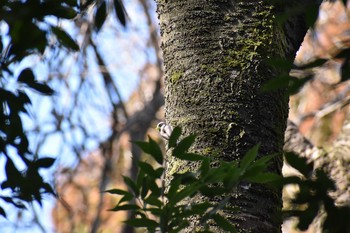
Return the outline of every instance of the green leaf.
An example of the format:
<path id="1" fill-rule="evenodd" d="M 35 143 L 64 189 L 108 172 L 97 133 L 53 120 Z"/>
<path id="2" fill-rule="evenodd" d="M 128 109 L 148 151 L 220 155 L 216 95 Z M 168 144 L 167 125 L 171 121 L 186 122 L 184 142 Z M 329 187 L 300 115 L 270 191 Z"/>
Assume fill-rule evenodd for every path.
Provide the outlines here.
<path id="1" fill-rule="evenodd" d="M 176 146 L 177 142 L 178 141 L 180 136 L 181 136 L 182 131 L 180 127 L 175 127 L 172 132 L 169 138 L 168 144 L 169 148 L 172 148 Z"/>
<path id="2" fill-rule="evenodd" d="M 269 80 L 262 85 L 261 90 L 264 92 L 269 92 L 277 90 L 281 88 L 287 88 L 289 84 L 290 80 L 290 76 L 287 74 L 281 74 L 280 76 L 273 78 Z"/>
<path id="3" fill-rule="evenodd" d="M 132 210 L 136 210 L 140 209 L 140 207 L 136 205 L 128 204 L 120 206 L 118 205 L 113 208 L 108 210 L 109 211 L 115 211 L 113 212 L 121 211 Z"/>
<path id="4" fill-rule="evenodd" d="M 190 135 L 181 140 L 174 149 L 172 154 L 176 157 L 180 156 L 186 152 L 187 152 L 190 147 L 191 147 L 195 140 L 196 136 L 194 135 Z"/>
<path id="5" fill-rule="evenodd" d="M 65 31 L 58 27 L 51 27 L 52 31 L 56 36 L 58 40 L 59 40 L 62 45 L 69 49 L 71 49 L 78 52 L 79 48 L 78 44 L 74 41 L 70 35 L 65 32 Z"/>
<path id="6" fill-rule="evenodd" d="M 107 16 L 107 12 L 106 1 L 103 1 L 99 7 L 97 9 L 95 17 L 95 27 L 98 32 L 102 27 L 105 21 Z"/>
<path id="7" fill-rule="evenodd" d="M 201 173 L 202 176 L 205 176 L 208 172 L 210 168 L 209 158 L 205 158 L 202 162 L 200 167 L 199 169 Z"/>
<path id="8" fill-rule="evenodd" d="M 237 186 L 238 183 L 240 178 L 241 172 L 242 174 L 241 169 L 240 169 L 235 166 L 231 168 L 233 169 L 226 175 L 227 176 L 223 179 L 224 187 L 227 189 L 231 189 Z"/>
<path id="9" fill-rule="evenodd" d="M 235 232 L 237 232 L 236 228 L 225 218 L 223 217 L 219 214 L 216 214 L 212 216 L 213 220 L 217 223 L 217 225 L 223 229 L 223 230 L 234 233 Z"/>
<path id="10" fill-rule="evenodd" d="M 123 179 L 124 181 L 128 186 L 134 193 L 137 198 L 140 194 L 140 192 L 133 180 L 126 176 L 123 176 Z"/>
<path id="11" fill-rule="evenodd" d="M 265 164 L 267 165 L 270 160 L 277 156 L 277 154 L 274 154 L 270 155 L 264 156 L 258 159 L 254 162 L 254 165 L 265 165 Z"/>
<path id="12" fill-rule="evenodd" d="M 116 15 L 120 22 L 124 27 L 126 26 L 126 22 L 125 11 L 124 7 L 120 0 L 114 0 L 114 7 Z"/>
<path id="13" fill-rule="evenodd" d="M 313 170 L 313 165 L 312 163 L 308 164 L 307 159 L 305 158 L 300 157 L 297 155 L 291 152 L 285 152 L 284 155 L 287 163 L 291 166 L 297 170 L 306 177 L 309 177 L 311 174 Z"/>
<path id="14" fill-rule="evenodd" d="M 277 181 L 279 181 L 283 178 L 279 175 L 274 173 L 260 173 L 260 174 L 256 176 L 246 178 L 251 182 L 258 183 L 264 184 L 267 183 L 273 183 Z"/>
<path id="15" fill-rule="evenodd" d="M 294 59 L 288 59 L 290 60 L 283 58 L 274 56 L 274 57 L 267 59 L 267 61 L 268 65 L 272 66 L 278 70 L 284 71 L 288 71 L 292 69 L 294 65 Z"/>
<path id="16" fill-rule="evenodd" d="M 259 165 L 254 164 L 248 168 L 247 169 L 244 173 L 243 177 L 241 178 L 248 179 L 252 177 L 259 176 L 267 167 L 267 165 L 266 164 L 262 165 L 259 164 Z"/>
<path id="17" fill-rule="evenodd" d="M 248 151 L 242 159 L 240 163 L 240 168 L 245 171 L 252 163 L 256 158 L 258 154 L 259 144 L 256 145 Z"/>

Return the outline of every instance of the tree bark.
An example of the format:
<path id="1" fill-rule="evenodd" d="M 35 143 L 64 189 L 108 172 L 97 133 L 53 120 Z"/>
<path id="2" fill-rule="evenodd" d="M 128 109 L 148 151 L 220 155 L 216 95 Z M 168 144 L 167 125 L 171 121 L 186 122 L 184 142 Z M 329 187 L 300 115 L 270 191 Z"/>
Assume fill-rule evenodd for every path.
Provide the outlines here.
<path id="1" fill-rule="evenodd" d="M 238 160 L 253 146 L 260 143 L 259 156 L 282 152 L 288 109 L 288 95 L 282 90 L 265 93 L 261 91 L 262 84 L 276 76 L 276 71 L 266 63 L 266 59 L 273 57 L 290 57 L 294 55 L 306 31 L 298 27 L 301 34 L 293 35 L 293 27 L 284 28 L 275 24 L 273 20 L 277 9 L 268 1 L 188 0 L 157 0 L 160 23 L 165 70 L 165 105 L 167 122 L 174 126 L 181 126 L 185 135 L 196 133 L 197 137 L 193 150 L 208 156 L 214 156 L 222 160 Z M 279 212 L 281 207 L 281 192 L 258 185 L 253 185 L 247 190 L 239 187 L 233 194 L 229 204 L 241 208 L 238 212 L 225 213 L 225 217 L 235 224 L 240 232 L 275 233 L 280 231 L 281 220 Z M 173 158 L 169 158 L 168 180 L 172 173 L 195 169 L 199 164 L 180 162 Z M 282 163 L 280 157 L 274 161 L 270 169 L 275 172 L 280 173 Z M 193 219 L 186 232 L 194 232 L 199 229 L 198 219 Z M 196 197 L 188 202 L 197 202 L 202 197 Z M 210 227 L 217 232 L 222 232 L 214 226 Z M 293 36 L 286 37 L 286 33 Z"/>

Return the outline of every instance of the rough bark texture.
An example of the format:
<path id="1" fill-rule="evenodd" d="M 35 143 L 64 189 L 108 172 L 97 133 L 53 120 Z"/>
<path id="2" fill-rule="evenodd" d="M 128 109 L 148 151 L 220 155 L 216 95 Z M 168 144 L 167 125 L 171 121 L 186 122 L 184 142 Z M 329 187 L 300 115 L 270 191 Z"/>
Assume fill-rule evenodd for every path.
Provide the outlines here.
<path id="1" fill-rule="evenodd" d="M 209 156 L 216 156 L 220 159 L 229 160 L 242 158 L 246 151 L 258 143 L 261 143 L 260 156 L 264 155 L 282 152 L 288 109 L 288 97 L 281 91 L 266 93 L 260 91 L 261 85 L 277 74 L 265 63 L 266 59 L 277 55 L 283 57 L 291 56 L 293 46 L 287 44 L 283 29 L 273 24 L 274 9 L 272 5 L 264 1 L 193 0 L 189 1 L 179 0 L 157 0 L 160 21 L 165 70 L 165 91 L 166 121 L 175 126 L 180 124 L 185 134 L 198 134 L 194 150 Z M 249 190 L 239 189 L 232 194 L 231 205 L 241 207 L 241 212 L 225 213 L 225 216 L 233 222 L 241 232 L 273 233 L 280 232 L 280 221 L 281 193 L 262 186 L 253 185 Z M 180 162 L 169 157 L 169 179 L 173 172 L 187 171 L 195 168 L 197 164 Z M 186 232 L 195 232 L 198 228 L 198 219 L 192 219 L 192 225 Z M 282 165 L 280 160 L 276 160 L 271 170 L 279 173 Z M 222 232 L 218 228 L 214 232 Z M 197 197 L 190 201 L 197 201 Z"/>

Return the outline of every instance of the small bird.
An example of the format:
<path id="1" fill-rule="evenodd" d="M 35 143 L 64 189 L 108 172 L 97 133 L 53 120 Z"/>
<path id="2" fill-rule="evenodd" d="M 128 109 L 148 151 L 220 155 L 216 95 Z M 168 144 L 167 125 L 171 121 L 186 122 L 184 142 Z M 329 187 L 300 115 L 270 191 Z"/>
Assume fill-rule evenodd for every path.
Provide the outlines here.
<path id="1" fill-rule="evenodd" d="M 156 130 L 159 131 L 160 134 L 163 139 L 168 140 L 169 140 L 171 134 L 173 130 L 173 129 L 170 125 L 165 123 L 166 122 L 159 122 L 157 125 Z"/>

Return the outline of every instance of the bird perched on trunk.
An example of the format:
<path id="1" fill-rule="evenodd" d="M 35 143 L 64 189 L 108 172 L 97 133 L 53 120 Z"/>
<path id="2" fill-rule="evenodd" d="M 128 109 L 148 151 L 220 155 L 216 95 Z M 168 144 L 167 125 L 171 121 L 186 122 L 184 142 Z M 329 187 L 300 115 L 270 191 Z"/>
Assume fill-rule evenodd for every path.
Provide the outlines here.
<path id="1" fill-rule="evenodd" d="M 160 134 L 163 139 L 167 141 L 168 141 L 173 130 L 173 129 L 170 125 L 165 123 L 166 122 L 159 122 L 157 125 L 156 129 Z"/>

